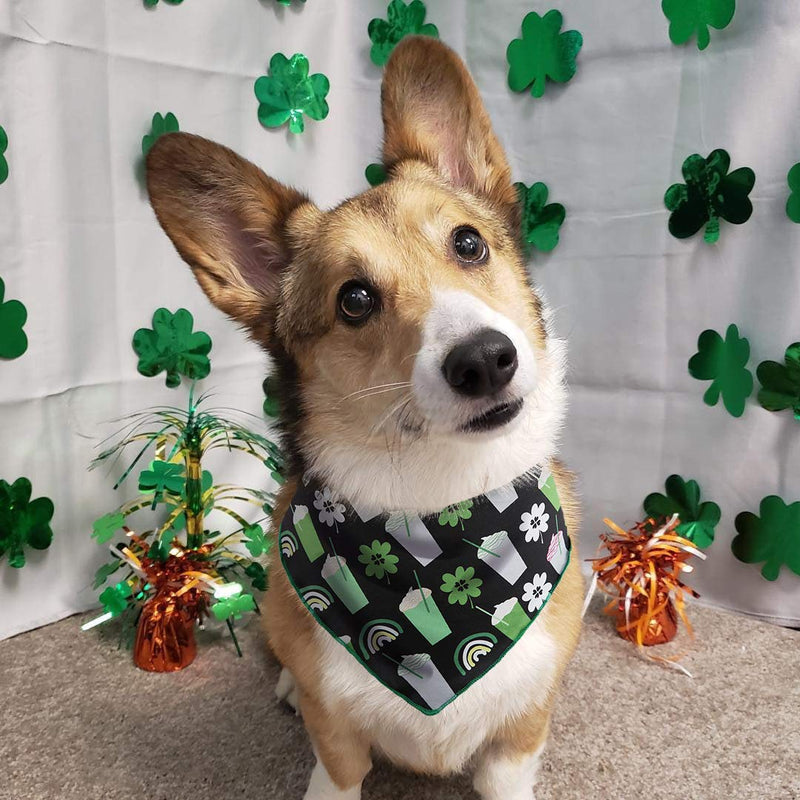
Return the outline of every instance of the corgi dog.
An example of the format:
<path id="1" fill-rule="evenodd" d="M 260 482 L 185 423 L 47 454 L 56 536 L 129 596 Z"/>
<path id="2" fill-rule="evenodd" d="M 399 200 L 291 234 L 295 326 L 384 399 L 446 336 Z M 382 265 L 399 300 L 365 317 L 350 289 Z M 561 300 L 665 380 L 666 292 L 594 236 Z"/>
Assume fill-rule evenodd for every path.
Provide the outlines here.
<path id="1" fill-rule="evenodd" d="M 566 406 L 564 344 L 550 334 L 549 314 L 531 283 L 520 247 L 520 212 L 509 166 L 472 78 L 456 53 L 435 38 L 409 37 L 398 43 L 385 69 L 382 90 L 385 182 L 326 211 L 224 147 L 188 133 L 166 134 L 155 143 L 147 158 L 147 188 L 158 220 L 212 303 L 244 327 L 272 358 L 281 391 L 281 428 L 289 476 L 279 495 L 273 526 L 278 532 L 301 483 L 310 476 L 354 506 L 423 516 L 522 479 L 534 470 L 547 470 L 555 479 L 567 528 L 574 538 L 579 520 L 572 477 L 556 458 L 557 441 Z M 374 755 L 419 773 L 443 775 L 470 768 L 482 800 L 532 800 L 538 763 L 545 743 L 555 692 L 578 641 L 584 591 L 575 551 L 545 606 L 499 662 L 437 713 L 424 713 L 381 683 L 316 620 L 277 562 L 263 606 L 268 640 L 283 669 L 276 693 L 298 707 L 317 757 L 305 800 L 357 800 Z"/>

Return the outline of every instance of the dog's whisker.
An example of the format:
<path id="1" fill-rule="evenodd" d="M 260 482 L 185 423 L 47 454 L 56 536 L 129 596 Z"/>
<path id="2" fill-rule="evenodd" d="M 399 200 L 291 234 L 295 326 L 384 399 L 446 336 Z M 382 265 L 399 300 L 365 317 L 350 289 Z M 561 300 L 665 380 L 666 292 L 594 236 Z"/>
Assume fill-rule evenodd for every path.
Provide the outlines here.
<path id="1" fill-rule="evenodd" d="M 334 407 L 337 408 L 343 403 L 348 400 L 356 401 L 377 395 L 410 388 L 413 385 L 409 382 L 399 382 L 396 384 L 387 384 L 380 386 L 370 387 L 349 394 L 339 400 Z"/>

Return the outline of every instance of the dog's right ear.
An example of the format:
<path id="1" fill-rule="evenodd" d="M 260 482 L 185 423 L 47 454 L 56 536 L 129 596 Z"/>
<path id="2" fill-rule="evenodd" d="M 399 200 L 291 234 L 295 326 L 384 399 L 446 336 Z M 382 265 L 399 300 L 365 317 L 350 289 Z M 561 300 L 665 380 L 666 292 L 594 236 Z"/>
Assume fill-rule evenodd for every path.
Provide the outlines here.
<path id="1" fill-rule="evenodd" d="M 300 208 L 319 214 L 304 195 L 270 178 L 254 165 L 227 148 L 197 136 L 184 133 L 171 133 L 159 138 L 147 155 L 147 186 L 152 206 L 161 225 L 211 301 L 224 312 L 248 328 L 260 339 L 266 338 L 279 288 L 280 273 L 291 261 L 291 249 L 287 229 L 288 219 Z"/>

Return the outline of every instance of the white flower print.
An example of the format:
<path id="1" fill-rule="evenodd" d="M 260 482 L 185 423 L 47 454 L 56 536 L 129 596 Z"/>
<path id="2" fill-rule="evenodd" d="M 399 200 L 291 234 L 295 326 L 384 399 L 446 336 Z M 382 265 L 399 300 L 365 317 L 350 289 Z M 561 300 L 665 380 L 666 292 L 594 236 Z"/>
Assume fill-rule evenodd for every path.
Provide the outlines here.
<path id="1" fill-rule="evenodd" d="M 315 493 L 314 507 L 319 510 L 319 516 L 320 522 L 330 527 L 337 523 L 344 522 L 344 516 L 345 506 L 339 502 L 328 487 L 324 487 L 322 491 L 316 490 Z"/>
<path id="2" fill-rule="evenodd" d="M 545 512 L 545 503 L 533 504 L 530 514 L 529 512 L 524 512 L 521 517 L 520 531 L 525 532 L 525 542 L 538 541 L 541 534 L 547 533 L 550 515 Z"/>
<path id="3" fill-rule="evenodd" d="M 528 612 L 531 613 L 535 610 L 541 609 L 553 587 L 551 583 L 547 581 L 547 574 L 543 572 L 533 576 L 533 582 L 528 582 L 524 584 L 524 592 L 521 599 L 528 604 Z"/>

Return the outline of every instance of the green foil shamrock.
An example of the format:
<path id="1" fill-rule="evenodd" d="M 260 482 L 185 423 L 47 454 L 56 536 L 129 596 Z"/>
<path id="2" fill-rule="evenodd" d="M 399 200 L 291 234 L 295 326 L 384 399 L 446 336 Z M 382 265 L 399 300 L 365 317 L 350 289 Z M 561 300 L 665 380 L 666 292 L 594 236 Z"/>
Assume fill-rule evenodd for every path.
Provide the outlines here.
<path id="1" fill-rule="evenodd" d="M 184 488 L 185 480 L 184 464 L 180 463 L 175 463 L 159 460 L 154 460 L 148 469 L 141 472 L 139 478 L 139 490 L 143 492 L 154 492 L 153 506 L 161 500 L 165 492 L 180 496 Z"/>
<path id="2" fill-rule="evenodd" d="M 98 596 L 105 612 L 109 613 L 113 616 L 118 616 L 126 610 L 128 605 L 128 599 L 132 592 L 130 585 L 126 582 L 120 582 L 113 586 L 109 586 Z"/>
<path id="3" fill-rule="evenodd" d="M 172 112 L 168 112 L 163 116 L 157 111 L 152 118 L 151 128 L 151 132 L 143 137 L 142 142 L 142 153 L 146 156 L 157 139 L 162 135 L 166 133 L 178 132 L 180 130 L 178 120 Z"/>
<path id="4" fill-rule="evenodd" d="M 5 286 L 3 280 L 0 278 L 0 358 L 7 359 L 13 359 L 19 357 L 27 350 L 28 340 L 23 328 L 27 319 L 27 311 L 25 307 L 20 301 L 14 300 L 4 301 Z"/>
<path id="5" fill-rule="evenodd" d="M 263 404 L 263 410 L 266 416 L 273 418 L 279 417 L 280 413 L 279 385 L 277 378 L 273 375 L 268 375 L 264 380 L 262 384 L 262 389 L 265 396 Z"/>
<path id="6" fill-rule="evenodd" d="M 221 600 L 215 603 L 211 606 L 211 610 L 217 620 L 222 621 L 231 618 L 236 619 L 240 619 L 246 612 L 255 610 L 255 601 L 251 594 L 242 593 L 232 597 Z"/>
<path id="7" fill-rule="evenodd" d="M 407 4 L 401 0 L 391 0 L 387 8 L 387 19 L 375 18 L 368 23 L 368 34 L 372 44 L 370 52 L 370 58 L 377 67 L 385 65 L 392 51 L 402 38 L 408 35 L 423 35 L 438 38 L 439 34 L 437 27 L 430 23 L 425 23 L 426 11 L 425 4 L 419 0 L 412 0 Z"/>
<path id="8" fill-rule="evenodd" d="M 269 75 L 259 77 L 254 84 L 255 94 L 259 101 L 258 118 L 265 127 L 278 127 L 289 121 L 289 130 L 293 133 L 298 134 L 304 132 L 304 114 L 314 120 L 321 120 L 327 117 L 329 109 L 325 99 L 330 87 L 328 79 L 324 74 L 318 73 L 309 76 L 309 63 L 307 57 L 296 52 L 289 60 L 281 53 L 277 53 L 272 56 L 269 66 Z"/>
<path id="9" fill-rule="evenodd" d="M 800 502 L 795 502 L 787 505 L 782 498 L 773 495 L 763 498 L 760 504 L 760 516 L 745 511 L 736 516 L 735 525 L 738 535 L 733 539 L 731 547 L 736 558 L 745 563 L 764 563 L 761 573 L 766 580 L 773 581 L 778 578 L 781 566 L 786 565 L 795 575 L 800 575 Z"/>
<path id="10" fill-rule="evenodd" d="M 800 223 L 800 163 L 794 165 L 788 174 L 788 183 L 791 190 L 791 193 L 787 201 L 786 212 L 790 220 L 796 223 Z"/>
<path id="11" fill-rule="evenodd" d="M 796 342 L 787 347 L 784 358 L 784 364 L 772 361 L 764 361 L 759 364 L 756 373 L 762 387 L 758 393 L 758 400 L 762 407 L 769 411 L 780 411 L 788 408 L 792 410 L 796 419 L 800 421 L 800 342 Z"/>
<path id="12" fill-rule="evenodd" d="M 547 205 L 548 189 L 544 183 L 538 182 L 529 187 L 523 183 L 519 182 L 514 184 L 522 209 L 522 234 L 523 246 L 529 255 L 533 246 L 544 252 L 551 252 L 559 242 L 559 230 L 565 219 L 565 210 L 563 205 L 555 203 Z"/>
<path id="13" fill-rule="evenodd" d="M 716 405 L 721 395 L 725 407 L 732 416 L 739 417 L 743 414 L 747 398 L 751 395 L 753 388 L 753 375 L 746 367 L 750 353 L 750 346 L 747 339 L 739 336 L 738 328 L 734 323 L 728 327 L 724 341 L 715 330 L 704 330 L 698 338 L 698 351 L 688 362 L 689 373 L 698 380 L 712 380 L 711 385 L 704 395 L 704 402 L 711 406 Z"/>
<path id="14" fill-rule="evenodd" d="M 96 539 L 99 543 L 105 543 L 112 539 L 117 531 L 124 525 L 125 517 L 121 512 L 112 512 L 104 515 L 93 522 L 93 528 L 92 537 Z"/>
<path id="15" fill-rule="evenodd" d="M 556 10 L 551 10 L 543 18 L 536 12 L 528 13 L 522 23 L 522 38 L 513 40 L 508 46 L 506 55 L 509 66 L 508 85 L 514 92 L 521 92 L 530 87 L 532 96 L 539 98 L 544 94 L 547 78 L 557 83 L 565 83 L 575 75 L 577 68 L 576 60 L 583 43 L 582 33 L 574 30 L 560 33 L 563 22 L 562 14 Z"/>
<path id="16" fill-rule="evenodd" d="M 365 170 L 365 177 L 370 186 L 374 187 L 381 184 L 387 180 L 387 174 L 385 168 L 381 163 L 370 163 Z"/>
<path id="17" fill-rule="evenodd" d="M 9 168 L 8 163 L 4 155 L 8 145 L 8 138 L 6 132 L 2 126 L 0 126 L 0 185 L 8 178 L 9 172 Z"/>
<path id="18" fill-rule="evenodd" d="M 166 370 L 166 385 L 172 389 L 180 385 L 182 375 L 192 380 L 201 379 L 207 376 L 210 371 L 209 353 L 212 347 L 212 342 L 208 334 L 200 331 L 192 332 L 193 318 L 188 310 L 181 308 L 173 314 L 165 308 L 159 308 L 154 314 L 152 320 L 152 329 L 140 328 L 134 335 L 132 343 L 134 350 L 139 357 L 138 370 L 143 376 L 152 377 Z"/>
<path id="19" fill-rule="evenodd" d="M 752 190 L 755 182 L 755 175 L 752 169 L 744 166 L 728 174 L 730 156 L 725 150 L 717 149 L 705 159 L 698 154 L 691 155 L 683 163 L 682 171 L 686 184 L 673 184 L 665 193 L 665 206 L 672 212 L 669 221 L 669 232 L 677 238 L 687 238 L 693 236 L 705 225 L 704 240 L 710 244 L 718 241 L 720 233 L 720 218 L 735 224 L 742 224 L 750 218 L 753 208 L 748 196 Z"/>
<path id="20" fill-rule="evenodd" d="M 692 36 L 697 35 L 697 42 L 699 50 L 704 50 L 710 42 L 710 36 L 708 28 L 723 29 L 731 22 L 735 13 L 735 0 L 662 0 L 662 11 L 670 22 L 669 35 L 672 42 L 679 45 L 688 42 Z"/>
<path id="21" fill-rule="evenodd" d="M 679 534 L 702 548 L 708 547 L 714 540 L 715 527 L 720 522 L 721 514 L 719 506 L 713 502 L 700 502 L 700 488 L 695 480 L 684 481 L 680 475 L 674 474 L 668 477 L 665 483 L 666 495 L 652 493 L 645 498 L 643 505 L 647 515 L 657 519 L 664 517 L 670 518 L 677 513 L 680 523 L 676 529 Z"/>
<path id="22" fill-rule="evenodd" d="M 50 524 L 54 511 L 53 501 L 46 497 L 41 497 L 31 500 L 32 489 L 31 482 L 26 477 L 20 477 L 10 484 L 0 479 L 0 558 L 7 554 L 9 566 L 16 568 L 25 567 L 26 559 L 24 550 L 25 546 L 40 550 L 46 549 L 51 545 L 53 535 Z"/>
<path id="23" fill-rule="evenodd" d="M 292 1 L 293 0 L 277 0 L 278 3 L 287 7 L 291 5 Z M 307 0 L 302 0 L 303 3 L 307 2 L 305 1 Z"/>

